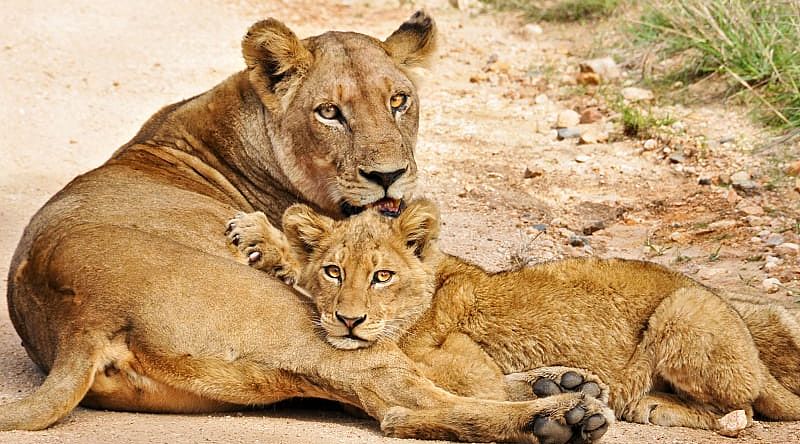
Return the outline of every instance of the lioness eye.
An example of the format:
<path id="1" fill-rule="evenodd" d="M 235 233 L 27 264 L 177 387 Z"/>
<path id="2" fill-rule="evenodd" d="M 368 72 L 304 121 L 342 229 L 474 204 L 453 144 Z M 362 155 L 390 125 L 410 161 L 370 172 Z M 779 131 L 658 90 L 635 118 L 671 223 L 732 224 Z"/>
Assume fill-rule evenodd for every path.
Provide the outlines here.
<path id="1" fill-rule="evenodd" d="M 406 104 L 408 100 L 408 96 L 403 93 L 394 94 L 390 99 L 389 103 L 393 111 L 397 111 L 402 109 Z"/>
<path id="2" fill-rule="evenodd" d="M 339 280 L 341 279 L 341 270 L 338 266 L 334 265 L 329 265 L 324 267 L 324 271 L 327 276 L 334 279 Z"/>
<path id="3" fill-rule="evenodd" d="M 387 270 L 379 270 L 374 273 L 372 281 L 374 283 L 384 283 L 390 280 L 394 274 L 394 272 Z"/>
<path id="4" fill-rule="evenodd" d="M 338 119 L 341 115 L 339 108 L 335 105 L 331 103 L 326 103 L 317 107 L 316 110 L 317 114 L 324 119 L 329 120 L 333 120 Z"/>

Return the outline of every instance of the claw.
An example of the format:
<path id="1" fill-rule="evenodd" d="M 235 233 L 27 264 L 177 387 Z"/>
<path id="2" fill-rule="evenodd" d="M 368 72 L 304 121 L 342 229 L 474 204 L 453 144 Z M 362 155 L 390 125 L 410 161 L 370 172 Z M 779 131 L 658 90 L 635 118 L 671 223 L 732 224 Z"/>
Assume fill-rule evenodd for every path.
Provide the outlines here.
<path id="1" fill-rule="evenodd" d="M 252 251 L 248 256 L 248 260 L 251 264 L 261 259 L 262 253 L 259 251 Z"/>

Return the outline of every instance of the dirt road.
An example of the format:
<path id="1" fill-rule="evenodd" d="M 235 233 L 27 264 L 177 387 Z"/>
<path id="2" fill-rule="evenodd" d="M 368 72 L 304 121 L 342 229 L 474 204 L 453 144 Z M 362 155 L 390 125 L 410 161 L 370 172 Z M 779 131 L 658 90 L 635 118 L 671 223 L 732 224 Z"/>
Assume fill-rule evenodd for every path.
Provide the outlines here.
<path id="1" fill-rule="evenodd" d="M 446 249 L 494 268 L 505 266 L 512 255 L 537 261 L 561 256 L 594 254 L 652 258 L 694 274 L 705 283 L 726 287 L 794 307 L 792 292 L 797 289 L 798 257 L 786 254 L 772 271 L 785 286 L 765 297 L 759 285 L 767 275 L 761 260 L 744 260 L 768 248 L 749 239 L 764 231 L 780 233 L 786 242 L 797 242 L 796 233 L 782 228 L 800 213 L 789 195 L 766 191 L 744 200 L 766 210 L 769 220 L 745 222 L 741 203 L 724 188 L 697 186 L 697 173 L 717 174 L 738 167 L 759 164 L 735 150 L 759 134 L 739 113 L 721 108 L 680 108 L 677 113 L 689 131 L 696 128 L 712 141 L 733 134 L 735 147 L 717 146 L 713 161 L 696 160 L 695 175 L 680 171 L 651 152 L 642 152 L 641 143 L 624 140 L 609 144 L 576 145 L 574 140 L 557 141 L 550 127 L 560 109 L 585 106 L 567 83 L 558 83 L 565 71 L 576 66 L 570 51 L 577 29 L 545 26 L 542 34 L 521 33 L 519 23 L 505 16 L 472 15 L 452 9 L 445 0 L 423 2 L 437 19 L 443 38 L 440 63 L 426 78 L 418 155 L 424 192 L 443 206 Z M 385 37 L 413 11 L 414 5 L 397 6 L 397 2 L 302 1 L 75 1 L 71 2 L 10 0 L 0 4 L 0 53 L 3 68 L 0 86 L 0 216 L 0 275 L 5 276 L 12 252 L 28 219 L 46 200 L 76 175 L 105 161 L 157 108 L 204 91 L 242 67 L 239 40 L 250 23 L 267 16 L 279 17 L 303 37 L 331 29 L 348 29 Z M 333 409 L 287 407 L 232 415 L 196 416 L 128 414 L 80 409 L 46 432 L 0 432 L 3 443 L 176 442 L 354 443 L 387 442 L 373 422 L 352 418 Z M 27 358 L 9 321 L 4 302 L 0 306 L 0 404 L 22 397 L 41 383 L 42 376 Z M 610 431 L 605 442 L 624 443 L 657 442 L 684 443 L 731 442 L 707 432 L 620 424 Z M 757 423 L 738 442 L 798 442 L 800 424 Z M 598 223 L 605 227 L 585 238 L 588 246 L 569 247 L 569 238 Z M 701 228 L 721 219 L 735 221 L 714 231 Z M 503 63 L 496 74 L 483 69 L 494 57 Z M 526 167 L 537 173 L 532 179 L 523 177 Z M 641 249 L 649 237 L 651 248 Z"/>

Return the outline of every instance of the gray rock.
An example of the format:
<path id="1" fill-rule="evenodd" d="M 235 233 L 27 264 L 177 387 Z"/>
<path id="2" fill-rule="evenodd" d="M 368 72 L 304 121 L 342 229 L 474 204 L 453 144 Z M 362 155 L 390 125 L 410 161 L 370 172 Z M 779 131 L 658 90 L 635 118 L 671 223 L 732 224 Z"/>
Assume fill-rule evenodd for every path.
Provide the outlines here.
<path id="1" fill-rule="evenodd" d="M 576 138 L 580 137 L 580 128 L 559 128 L 557 131 L 557 139 L 562 140 L 572 138 Z"/>
<path id="2" fill-rule="evenodd" d="M 588 236 L 591 235 L 596 232 L 604 229 L 605 225 L 603 221 L 602 220 L 598 220 L 593 222 L 586 226 L 582 229 L 583 234 Z"/>
<path id="3" fill-rule="evenodd" d="M 582 236 L 573 235 L 572 237 L 571 235 L 568 242 L 570 246 L 577 247 L 582 247 L 590 244 L 589 240 L 586 237 Z"/>
<path id="4" fill-rule="evenodd" d="M 730 176 L 730 183 L 737 184 L 737 183 L 741 183 L 752 180 L 751 179 L 751 174 L 745 171 L 740 171 L 735 173 Z"/>
<path id="5" fill-rule="evenodd" d="M 683 154 L 677 153 L 672 153 L 669 157 L 669 161 L 674 164 L 682 163 L 685 161 L 685 157 Z"/>
<path id="6" fill-rule="evenodd" d="M 538 231 L 543 232 L 547 232 L 547 225 L 545 224 L 535 224 L 531 227 Z"/>
<path id="7" fill-rule="evenodd" d="M 645 89 L 633 87 L 622 88 L 621 93 L 623 98 L 631 102 L 644 101 L 648 101 L 653 99 L 654 95 L 652 91 Z"/>
<path id="8" fill-rule="evenodd" d="M 765 244 L 771 247 L 775 247 L 779 245 L 784 243 L 784 238 L 781 234 L 773 233 L 775 234 L 770 234 L 765 240 Z"/>
<path id="9" fill-rule="evenodd" d="M 739 182 L 733 182 L 733 188 L 742 193 L 747 195 L 756 193 L 759 189 L 759 184 L 751 180 L 746 180 Z"/>

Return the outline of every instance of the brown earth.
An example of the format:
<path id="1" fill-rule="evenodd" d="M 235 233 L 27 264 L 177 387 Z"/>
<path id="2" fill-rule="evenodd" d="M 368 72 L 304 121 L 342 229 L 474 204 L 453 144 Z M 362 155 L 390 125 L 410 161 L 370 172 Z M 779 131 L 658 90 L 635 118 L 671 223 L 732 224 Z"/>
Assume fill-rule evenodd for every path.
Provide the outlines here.
<path id="1" fill-rule="evenodd" d="M 26 222 L 43 203 L 74 176 L 105 161 L 157 108 L 206 90 L 242 66 L 238 41 L 250 23 L 270 15 L 285 21 L 302 37 L 331 29 L 348 29 L 385 37 L 417 6 L 424 5 L 435 15 L 443 35 L 441 61 L 426 78 L 418 155 L 423 189 L 443 206 L 445 249 L 496 269 L 514 262 L 587 254 L 653 259 L 687 272 L 706 284 L 781 304 L 797 312 L 800 266 L 797 255 L 777 253 L 762 240 L 777 233 L 786 242 L 798 243 L 799 196 L 776 171 L 782 167 L 769 157 L 785 148 L 797 159 L 798 147 L 764 146 L 765 132 L 749 122 L 741 110 L 726 104 L 659 105 L 680 122 L 649 151 L 642 142 L 614 136 L 620 127 L 607 103 L 609 87 L 595 92 L 572 84 L 579 57 L 604 29 L 543 24 L 544 33 L 528 32 L 511 16 L 467 13 L 450 8 L 446 1 L 406 2 L 318 1 L 212 1 L 70 2 L 10 0 L 0 4 L 0 40 L 3 65 L 0 93 L 0 169 L 0 263 L 5 277 L 12 252 Z M 195 442 L 344 443 L 389 442 L 372 421 L 352 418 L 331 407 L 292 405 L 228 415 L 154 415 L 78 410 L 53 428 L 40 432 L 0 432 L 0 442 L 20 443 L 93 442 Z M 0 405 L 34 391 L 44 378 L 24 354 L 4 307 L 0 309 Z M 557 141 L 552 126 L 560 109 L 581 109 L 599 105 L 614 143 L 579 145 L 572 139 Z M 621 423 L 608 433 L 605 443 L 661 442 L 690 443 L 734 442 L 708 432 Z M 736 442 L 799 442 L 800 423 L 755 423 Z M 730 174 L 742 169 L 752 173 L 760 188 L 745 198 L 726 186 L 698 186 L 698 177 Z M 593 225 L 600 230 L 584 237 L 589 246 L 569 247 L 569 238 Z M 665 160 L 664 146 L 687 154 L 678 165 Z M 782 284 L 769 295 L 761 288 L 765 277 L 777 277 Z M 769 254 L 778 265 L 764 269 Z M 638 78 L 633 70 L 622 84 Z M 537 173 L 525 179 L 526 167 Z M 765 214 L 747 218 L 747 211 Z"/>

